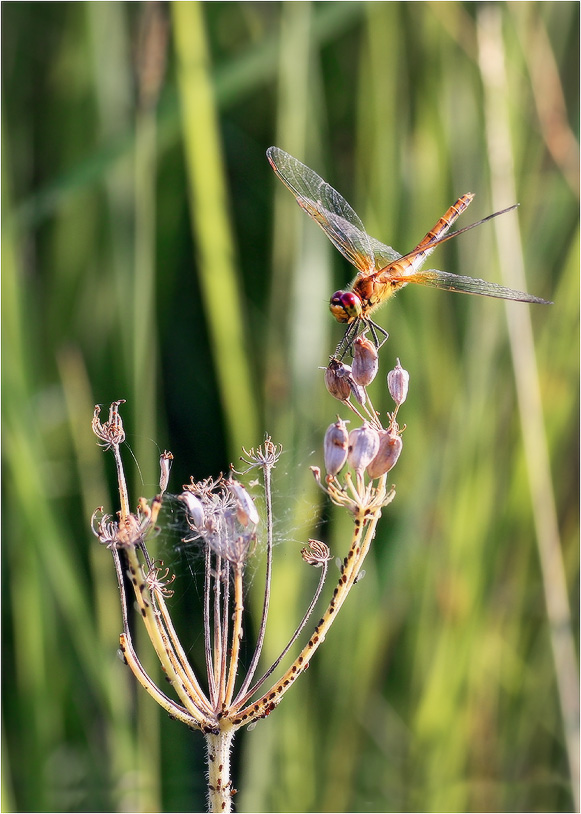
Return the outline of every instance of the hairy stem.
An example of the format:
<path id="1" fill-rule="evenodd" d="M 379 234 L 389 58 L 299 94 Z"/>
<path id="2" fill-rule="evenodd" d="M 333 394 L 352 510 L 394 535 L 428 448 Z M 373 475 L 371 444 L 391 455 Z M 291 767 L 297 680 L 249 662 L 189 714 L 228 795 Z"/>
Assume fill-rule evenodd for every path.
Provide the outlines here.
<path id="1" fill-rule="evenodd" d="M 228 720 L 222 720 L 220 727 L 220 731 L 214 734 L 210 733 L 205 734 L 208 770 L 208 812 L 232 812 L 232 798 L 235 792 L 233 788 L 230 773 L 230 756 L 234 734 L 234 729 Z"/>

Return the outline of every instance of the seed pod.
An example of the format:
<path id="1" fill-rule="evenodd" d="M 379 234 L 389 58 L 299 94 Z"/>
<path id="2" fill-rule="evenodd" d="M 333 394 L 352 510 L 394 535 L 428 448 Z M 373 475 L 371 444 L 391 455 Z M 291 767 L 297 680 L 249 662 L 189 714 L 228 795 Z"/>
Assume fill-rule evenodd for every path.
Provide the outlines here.
<path id="1" fill-rule="evenodd" d="M 195 528 L 199 530 L 203 529 L 205 522 L 204 510 L 202 502 L 194 495 L 190 491 L 185 491 L 180 495 L 180 499 L 185 503 L 188 514 Z"/>
<path id="2" fill-rule="evenodd" d="M 365 421 L 362 427 L 352 430 L 349 435 L 348 459 L 350 464 L 358 473 L 362 473 L 368 465 L 375 457 L 379 448 L 379 433 Z"/>
<path id="3" fill-rule="evenodd" d="M 361 386 L 366 386 L 370 384 L 376 376 L 378 369 L 378 355 L 376 347 L 370 340 L 363 336 L 358 335 L 353 343 L 353 354 L 352 375 L 354 382 Z"/>
<path id="4" fill-rule="evenodd" d="M 344 420 L 339 419 L 336 423 L 330 425 L 325 433 L 324 446 L 324 455 L 326 471 L 329 475 L 334 476 L 341 470 L 347 459 L 349 438 Z"/>
<path id="5" fill-rule="evenodd" d="M 325 370 L 325 384 L 330 394 L 341 401 L 347 401 L 351 393 L 351 386 L 349 380 L 351 376 L 351 367 L 340 362 L 333 357 Z"/>
<path id="6" fill-rule="evenodd" d="M 408 390 L 409 378 L 409 373 L 401 367 L 400 361 L 398 357 L 396 367 L 387 374 L 387 383 L 390 394 L 398 407 L 406 400 Z"/>
<path id="7" fill-rule="evenodd" d="M 373 480 L 390 471 L 395 465 L 402 450 L 403 443 L 401 437 L 395 432 L 385 430 L 380 432 L 379 448 L 374 458 L 367 466 L 367 474 Z"/>
<path id="8" fill-rule="evenodd" d="M 236 517 L 239 523 L 245 528 L 250 524 L 256 526 L 259 522 L 260 518 L 253 500 L 243 485 L 235 480 L 229 480 L 226 484 L 236 499 L 237 507 Z"/>
<path id="9" fill-rule="evenodd" d="M 364 405 L 367 399 L 365 388 L 354 381 L 351 375 L 348 376 L 348 382 L 350 386 L 351 392 L 360 405 Z"/>
<path id="10" fill-rule="evenodd" d="M 163 494 L 167 488 L 172 463 L 174 455 L 168 451 L 164 451 L 160 457 L 160 492 Z"/>

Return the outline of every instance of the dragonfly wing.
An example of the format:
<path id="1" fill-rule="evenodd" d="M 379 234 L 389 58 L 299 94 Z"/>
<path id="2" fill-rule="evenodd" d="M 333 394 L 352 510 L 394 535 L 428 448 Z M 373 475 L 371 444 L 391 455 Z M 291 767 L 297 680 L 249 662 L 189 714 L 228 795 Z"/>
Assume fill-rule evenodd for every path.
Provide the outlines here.
<path id="1" fill-rule="evenodd" d="M 373 237 L 369 237 L 370 244 L 374 255 L 376 269 L 380 270 L 384 268 L 403 256 L 393 249 L 393 248 L 382 243 Z"/>
<path id="2" fill-rule="evenodd" d="M 493 283 L 476 278 L 458 275 L 433 269 L 420 271 L 401 277 L 401 282 L 410 283 L 416 283 L 445 290 L 480 295 L 503 299 L 542 304 L 553 304 L 548 301 L 531 295 L 527 293 L 515 290 Z"/>
<path id="3" fill-rule="evenodd" d="M 267 151 L 267 157 L 276 174 L 293 194 L 299 204 L 321 227 L 338 250 L 361 272 L 370 273 L 375 270 L 374 257 L 370 240 L 359 217 L 343 197 L 312 170 L 289 154 L 276 147 L 270 147 Z"/>

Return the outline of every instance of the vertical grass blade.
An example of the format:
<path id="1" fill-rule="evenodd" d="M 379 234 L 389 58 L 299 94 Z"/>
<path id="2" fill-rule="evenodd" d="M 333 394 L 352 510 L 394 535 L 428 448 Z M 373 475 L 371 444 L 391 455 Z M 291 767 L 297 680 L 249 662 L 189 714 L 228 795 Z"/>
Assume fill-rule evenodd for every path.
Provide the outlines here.
<path id="1" fill-rule="evenodd" d="M 204 22 L 203 5 L 198 2 L 172 2 L 173 33 L 177 62 L 178 82 L 183 121 L 184 141 L 190 198 L 192 228 L 198 248 L 198 270 L 203 296 L 203 303 L 228 431 L 230 449 L 234 451 L 258 441 L 256 401 L 246 347 L 244 323 L 244 302 L 237 274 L 232 228 L 227 214 L 229 209 L 227 187 Z M 192 319 L 199 318 L 193 303 Z"/>
<path id="2" fill-rule="evenodd" d="M 507 319 L 529 483 L 552 647 L 575 804 L 579 809 L 579 680 L 567 588 L 544 423 L 530 312 L 506 303 Z M 479 8 L 478 23 L 479 58 L 484 87 L 486 127 L 492 203 L 496 207 L 503 201 L 515 199 L 514 160 L 512 153 L 503 39 L 499 9 L 495 5 Z M 507 218 L 495 221 L 494 226 L 497 240 L 500 267 L 507 285 L 522 288 L 524 281 L 524 264 L 520 237 L 516 220 Z"/>

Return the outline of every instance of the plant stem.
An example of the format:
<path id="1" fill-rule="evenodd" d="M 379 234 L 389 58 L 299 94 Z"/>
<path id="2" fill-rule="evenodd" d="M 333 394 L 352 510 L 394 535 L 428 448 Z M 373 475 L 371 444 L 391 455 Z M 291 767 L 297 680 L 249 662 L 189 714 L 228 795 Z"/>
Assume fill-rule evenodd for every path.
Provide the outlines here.
<path id="1" fill-rule="evenodd" d="M 205 734 L 208 766 L 208 812 L 232 812 L 232 798 L 235 791 L 232 787 L 232 782 L 230 776 L 230 754 L 235 730 L 229 721 L 223 720 L 220 725 L 220 731 L 216 734 L 209 733 Z"/>
<path id="2" fill-rule="evenodd" d="M 246 694 L 255 673 L 262 651 L 266 630 L 270 599 L 272 571 L 273 536 L 271 479 L 271 467 L 266 465 L 263 469 L 264 477 L 264 486 L 266 513 L 267 545 L 264 600 L 261 621 L 255 649 L 245 678 L 234 701 L 237 702 Z"/>
<path id="3" fill-rule="evenodd" d="M 229 673 L 224 702 L 226 707 L 230 705 L 232 700 L 237 672 L 240 648 L 240 644 L 242 635 L 243 591 L 242 568 L 238 565 L 234 565 L 234 583 L 235 589 L 232 640 Z"/>

